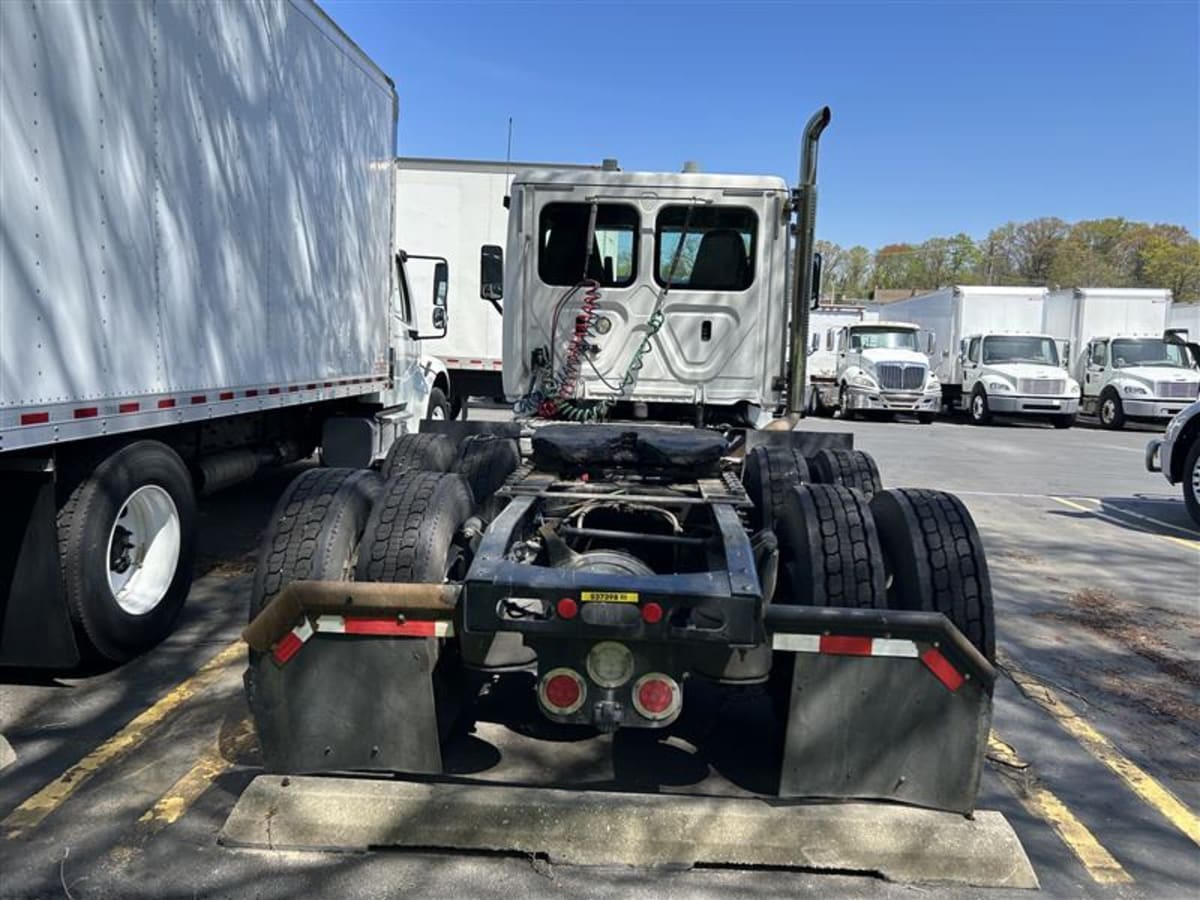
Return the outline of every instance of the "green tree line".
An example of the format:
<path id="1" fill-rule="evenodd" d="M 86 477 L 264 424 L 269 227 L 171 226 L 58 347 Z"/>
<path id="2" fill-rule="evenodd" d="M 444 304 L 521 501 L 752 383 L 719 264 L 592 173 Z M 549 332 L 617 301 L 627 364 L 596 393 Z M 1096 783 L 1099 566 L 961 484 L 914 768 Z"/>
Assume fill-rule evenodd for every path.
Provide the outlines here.
<path id="1" fill-rule="evenodd" d="M 1071 224 L 1050 216 L 1025 222 L 1011 222 L 994 229 L 980 241 L 966 234 L 931 238 L 921 243 L 892 243 L 872 251 L 863 246 L 845 248 L 827 241 L 816 242 L 824 257 L 823 293 L 828 300 L 870 298 L 876 289 L 930 290 L 953 284 L 1146 287 L 1170 289 L 1177 301 L 1200 300 L 1200 242 L 1182 226 L 1136 222 L 1120 218 L 1086 220 Z"/>

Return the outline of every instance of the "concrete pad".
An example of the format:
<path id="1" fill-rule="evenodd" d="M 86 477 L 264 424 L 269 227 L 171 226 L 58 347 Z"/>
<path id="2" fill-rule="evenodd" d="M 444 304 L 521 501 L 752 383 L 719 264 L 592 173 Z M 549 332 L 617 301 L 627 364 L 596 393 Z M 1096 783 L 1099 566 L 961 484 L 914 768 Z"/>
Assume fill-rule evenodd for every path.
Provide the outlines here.
<path id="1" fill-rule="evenodd" d="M 977 812 L 973 820 L 954 814 L 880 803 L 802 804 L 747 798 L 664 795 L 457 784 L 435 784 L 361 778 L 287 777 L 261 774 L 248 786 L 227 820 L 219 838 L 225 846 L 286 850 L 364 851 L 376 847 L 436 848 L 542 854 L 562 864 L 690 867 L 699 864 L 787 867 L 840 872 L 872 872 L 895 882 L 931 882 L 992 887 L 1037 888 L 1038 880 L 1008 820 L 996 812 Z"/>

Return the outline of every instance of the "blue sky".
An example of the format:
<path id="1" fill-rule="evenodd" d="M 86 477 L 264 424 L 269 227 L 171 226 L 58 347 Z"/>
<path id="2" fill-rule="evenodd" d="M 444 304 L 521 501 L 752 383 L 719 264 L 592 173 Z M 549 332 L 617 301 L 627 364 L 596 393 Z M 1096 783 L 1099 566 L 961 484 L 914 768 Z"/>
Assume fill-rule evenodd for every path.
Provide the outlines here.
<path id="1" fill-rule="evenodd" d="M 590 163 L 614 155 L 625 169 L 676 170 L 686 158 L 699 160 L 705 170 L 777 174 L 795 182 L 800 130 L 811 112 L 825 102 L 833 108 L 833 121 L 822 142 L 818 236 L 844 244 L 878 245 L 964 231 L 978 238 L 1002 222 L 1055 214 L 1069 221 L 1106 216 L 1175 223 L 1200 231 L 1200 3 L 1005 3 L 671 4 L 415 3 L 326 0 L 325 9 L 396 81 L 400 97 L 399 147 L 403 155 L 503 159 L 507 118 L 514 117 L 513 159 Z"/>

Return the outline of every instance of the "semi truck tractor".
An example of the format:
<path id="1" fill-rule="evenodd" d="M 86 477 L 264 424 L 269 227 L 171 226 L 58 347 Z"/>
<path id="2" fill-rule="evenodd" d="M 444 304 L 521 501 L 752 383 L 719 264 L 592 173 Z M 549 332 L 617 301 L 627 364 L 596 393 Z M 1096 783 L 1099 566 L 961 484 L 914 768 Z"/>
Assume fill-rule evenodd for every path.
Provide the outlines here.
<path id="1" fill-rule="evenodd" d="M 914 322 L 934 333 L 939 350 L 934 357 L 935 371 L 941 384 L 943 403 L 948 411 L 966 410 L 975 424 L 986 424 L 998 415 L 1046 421 L 1061 429 L 1073 426 L 1079 406 L 1080 386 L 1065 370 L 1067 362 L 1060 354 L 1059 342 L 1042 330 L 1046 289 L 1038 287 L 1011 287 L 959 285 L 912 297 L 889 305 L 889 313 Z"/>
<path id="2" fill-rule="evenodd" d="M 836 407 L 825 402 L 827 397 L 836 397 L 837 354 L 834 350 L 834 338 L 839 329 L 845 325 L 878 320 L 878 312 L 874 308 L 852 305 L 822 305 L 813 309 L 810 316 L 807 373 L 809 386 L 807 408 L 812 415 L 831 415 Z"/>
<path id="3" fill-rule="evenodd" d="M 844 420 L 861 415 L 892 417 L 896 413 L 912 413 L 923 424 L 931 424 L 942 404 L 941 385 L 929 359 L 935 348 L 933 334 L 910 322 L 879 319 L 845 325 L 828 335 L 837 362 L 833 381 L 814 384 L 822 407 L 835 409 Z"/>
<path id="4" fill-rule="evenodd" d="M 430 383 L 440 364 L 421 357 L 406 269 L 428 266 L 444 324 L 447 274 L 443 263 L 394 252 L 392 214 L 397 99 L 392 83 L 313 3 L 9 2 L 0 5 L 0 197 L 0 498 L 0 665 L 70 667 L 83 651 L 121 662 L 166 636 L 189 593 L 197 529 L 196 498 L 248 478 L 260 467 L 305 458 L 317 447 L 328 465 L 367 465 L 429 412 Z"/>
<path id="5" fill-rule="evenodd" d="M 1185 345 L 1163 338 L 1170 322 L 1171 296 L 1168 290 L 1116 288 L 1075 288 L 1048 292 L 1044 307 L 1044 331 L 1069 344 L 1070 375 L 1082 384 L 1081 413 L 1098 416 L 1101 426 L 1120 430 L 1129 420 L 1164 423 L 1197 398 L 1200 388 L 1200 375 Z"/>
<path id="6" fill-rule="evenodd" d="M 505 388 L 515 400 L 536 399 L 521 421 L 426 423 L 422 434 L 400 436 L 381 466 L 306 471 L 287 489 L 263 539 L 251 597 L 247 696 L 269 773 L 443 772 L 443 746 L 469 722 L 481 686 L 524 691 L 531 714 L 556 726 L 664 734 L 703 690 L 771 698 L 782 762 L 772 793 L 792 797 L 883 799 L 966 814 L 974 808 L 990 723 L 996 629 L 986 557 L 971 515 L 957 497 L 937 490 L 885 489 L 871 457 L 853 449 L 853 434 L 794 430 L 803 417 L 808 320 L 818 281 L 813 253 L 818 139 L 831 117 L 826 107 L 805 128 L 799 184 L 793 192 L 781 178 L 727 175 L 565 172 L 518 176 L 514 185 L 504 292 Z M 718 410 L 749 401 L 764 411 L 787 404 L 780 431 L 642 422 L 598 422 L 597 408 L 621 398 Z M 900 387 L 929 388 L 928 364 L 918 352 L 916 326 L 866 325 L 858 349 L 899 350 Z M 270 813 L 291 808 L 315 780 L 261 776 L 252 797 L 275 794 Z M 319 552 L 297 563 L 301 520 Z M 790 233 L 796 234 L 791 283 L 785 277 Z M 584 422 L 561 421 L 578 409 Z"/>
<path id="7" fill-rule="evenodd" d="M 502 271 L 508 224 L 508 195 L 515 174 L 538 170 L 586 170 L 600 167 L 570 164 L 491 161 L 399 157 L 396 161 L 396 246 L 438 247 L 450 262 L 452 297 L 478 297 L 499 304 L 504 284 L 493 274 L 490 282 L 484 276 Z M 500 315 L 491 315 L 484 309 L 471 316 L 455 316 L 437 350 L 449 376 L 438 380 L 434 387 L 448 400 L 451 418 L 466 417 L 470 397 L 502 398 L 502 325 Z M 410 273 L 420 327 L 432 327 L 432 272 L 428 267 Z"/>

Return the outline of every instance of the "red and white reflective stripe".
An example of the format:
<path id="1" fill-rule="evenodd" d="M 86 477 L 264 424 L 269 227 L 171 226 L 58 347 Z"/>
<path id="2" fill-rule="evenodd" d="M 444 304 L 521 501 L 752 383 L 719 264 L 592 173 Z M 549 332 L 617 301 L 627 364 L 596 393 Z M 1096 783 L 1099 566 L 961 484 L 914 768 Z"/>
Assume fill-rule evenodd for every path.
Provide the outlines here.
<path id="1" fill-rule="evenodd" d="M 308 620 L 304 619 L 301 623 L 294 628 L 277 643 L 271 653 L 277 663 L 282 664 L 290 660 L 313 635 L 314 630 Z"/>
<path id="2" fill-rule="evenodd" d="M 471 358 L 443 357 L 443 362 L 450 368 L 485 370 L 489 369 L 494 370 L 502 370 L 503 364 L 502 359 L 488 358 Z"/>
<path id="3" fill-rule="evenodd" d="M 772 638 L 772 649 L 779 651 L 833 655 L 868 656 L 918 659 L 953 693 L 967 680 L 940 651 L 937 647 L 931 646 L 922 651 L 915 642 L 907 639 L 877 638 L 862 636 L 775 633 Z"/>
<path id="4" fill-rule="evenodd" d="M 403 637 L 450 637 L 454 635 L 453 625 L 450 621 L 409 620 L 401 621 L 395 618 L 346 617 L 331 615 L 317 616 L 316 624 L 318 632 L 357 635 L 392 636 Z"/>
<path id="5" fill-rule="evenodd" d="M 775 633 L 773 637 L 772 649 L 795 652 L 818 653 L 837 655 L 878 656 L 918 658 L 920 654 L 916 643 L 910 640 L 851 636 L 804 634 Z"/>

